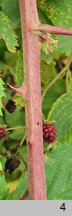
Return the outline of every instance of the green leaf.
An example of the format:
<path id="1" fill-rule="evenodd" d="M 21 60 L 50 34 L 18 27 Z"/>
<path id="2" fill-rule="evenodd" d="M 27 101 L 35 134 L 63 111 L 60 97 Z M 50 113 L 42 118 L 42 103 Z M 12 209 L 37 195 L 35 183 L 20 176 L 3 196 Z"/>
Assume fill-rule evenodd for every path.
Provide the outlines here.
<path id="1" fill-rule="evenodd" d="M 23 175 L 22 176 L 20 179 L 19 185 L 18 186 L 16 190 L 16 191 L 13 192 L 8 195 L 7 200 L 10 200 L 8 199 L 13 200 L 19 200 L 19 198 L 23 196 L 27 189 L 27 185 L 28 187 L 27 182 L 27 173 Z"/>
<path id="2" fill-rule="evenodd" d="M 13 140 L 16 140 L 21 141 L 21 140 L 23 137 L 25 132 L 24 128 L 24 127 L 17 130 L 12 131 L 8 137 Z"/>
<path id="3" fill-rule="evenodd" d="M 21 51 L 18 51 L 17 54 L 16 66 L 15 71 L 15 78 L 17 85 L 17 87 L 20 87 L 22 85 L 24 78 L 23 65 L 23 56 Z"/>
<path id="4" fill-rule="evenodd" d="M 17 94 L 13 97 L 13 101 L 14 101 L 16 105 L 23 107 L 25 106 L 25 101 L 22 96 L 18 93 L 15 93 Z"/>
<path id="5" fill-rule="evenodd" d="M 7 182 L 5 180 L 5 176 L 0 176 L 0 200 L 4 200 L 6 197 L 8 193 Z"/>
<path id="6" fill-rule="evenodd" d="M 67 91 L 69 94 L 72 94 L 72 77 L 68 84 Z"/>
<path id="7" fill-rule="evenodd" d="M 6 48 L 5 43 L 5 41 L 4 40 L 0 40 L 0 61 L 3 61 L 4 59 L 4 53 Z"/>
<path id="8" fill-rule="evenodd" d="M 4 62 L 0 61 L 0 71 L 6 71 L 7 66 Z"/>
<path id="9" fill-rule="evenodd" d="M 9 19 L 8 18 L 4 13 L 0 11 L 0 38 L 4 38 L 3 39 L 6 43 L 6 45 L 9 51 L 12 52 L 16 52 L 16 46 L 18 46 L 17 37 L 15 34 L 15 33 Z"/>
<path id="10" fill-rule="evenodd" d="M 21 179 L 18 187 L 16 193 L 15 191 L 13 199 L 17 199 L 22 196 L 24 195 L 22 194 L 24 194 L 26 190 L 28 185 L 27 184 L 27 174 L 26 174 L 24 175 L 23 175 Z"/>
<path id="11" fill-rule="evenodd" d="M 27 145 L 26 147 L 25 145 L 21 147 L 19 151 L 19 153 L 20 157 L 26 162 L 26 165 L 28 161 L 26 160 L 28 159 L 27 154 Z"/>
<path id="12" fill-rule="evenodd" d="M 56 75 L 55 65 L 55 61 L 54 63 L 53 61 L 47 64 L 45 61 L 41 61 L 41 81 L 43 86 L 46 87 L 51 80 L 53 80 L 53 79 Z"/>
<path id="13" fill-rule="evenodd" d="M 2 97 L 5 97 L 6 96 L 4 90 L 5 90 L 4 87 L 4 83 L 2 79 L 1 78 L 0 76 L 0 114 L 2 117 L 2 106 L 3 108 L 2 101 Z"/>
<path id="14" fill-rule="evenodd" d="M 42 8 L 48 18 L 54 23 L 52 24 L 59 26 L 57 25 L 62 26 L 69 28 L 72 28 L 72 18 L 71 20 L 72 14 L 72 0 L 64 0 L 61 4 L 61 1 L 59 0 L 50 0 L 52 1 L 48 0 L 38 0 L 38 3 L 41 8 L 41 10 Z"/>
<path id="15" fill-rule="evenodd" d="M 68 143 L 65 145 L 60 145 L 51 152 L 47 153 L 48 159 L 48 161 L 46 163 L 46 175 L 47 189 L 47 193 L 48 199 L 52 199 L 56 200 L 63 199 L 72 199 L 72 143 L 68 144 Z"/>
<path id="16" fill-rule="evenodd" d="M 9 112 L 5 110 L 4 117 L 5 115 L 5 120 L 6 124 L 10 127 L 21 126 L 25 124 L 25 120 L 24 111 L 21 111 L 21 110 L 18 106 L 15 111 L 13 112 L 15 113 L 9 113 Z"/>
<path id="17" fill-rule="evenodd" d="M 2 171 L 2 163 L 0 161 L 0 171 Z"/>
<path id="18" fill-rule="evenodd" d="M 66 92 L 65 84 L 65 80 L 61 79 L 62 80 L 59 80 L 54 84 L 52 86 L 47 92 L 44 98 L 42 107 L 44 115 L 47 117 L 48 116 L 48 112 L 49 112 L 53 104 L 57 99 L 57 98 L 61 97 L 59 96 Z"/>
<path id="19" fill-rule="evenodd" d="M 21 178 L 19 185 L 17 189 L 17 190 L 14 195 L 14 199 L 18 199 L 19 197 L 23 196 L 26 191 L 27 187 L 27 174 Z"/>
<path id="20" fill-rule="evenodd" d="M 72 141 L 72 95 L 70 94 L 65 94 L 61 96 L 53 105 L 48 116 L 48 121 L 53 121 L 55 122 L 55 126 L 57 131 L 57 140 L 63 144 L 64 143 L 69 142 L 70 138 Z"/>
<path id="21" fill-rule="evenodd" d="M 0 116 L 0 125 L 4 125 L 4 118 L 3 120 L 2 116 Z"/>
<path id="22" fill-rule="evenodd" d="M 50 63 L 53 59 L 52 54 L 51 53 L 47 55 L 48 54 L 44 54 L 46 53 L 42 50 L 41 51 L 41 61 L 45 61 L 46 63 Z"/>
<path id="23" fill-rule="evenodd" d="M 64 54 L 68 56 L 72 53 L 72 37 L 68 36 L 59 35 L 58 38 L 59 42 L 58 40 L 58 46 L 56 50 L 60 52 L 62 54 Z"/>
<path id="24" fill-rule="evenodd" d="M 39 4 L 38 7 L 38 11 L 39 19 L 42 23 L 46 24 L 50 24 L 51 26 L 52 23 L 50 19 L 49 21 L 49 19 L 46 15 L 42 8 L 39 7 Z"/>
<path id="25" fill-rule="evenodd" d="M 17 0 L 10 0 L 12 1 L 6 0 L 1 0 L 1 4 L 2 10 L 10 19 L 13 23 L 15 25 L 16 24 L 17 25 L 20 20 L 19 6 L 19 1 Z"/>

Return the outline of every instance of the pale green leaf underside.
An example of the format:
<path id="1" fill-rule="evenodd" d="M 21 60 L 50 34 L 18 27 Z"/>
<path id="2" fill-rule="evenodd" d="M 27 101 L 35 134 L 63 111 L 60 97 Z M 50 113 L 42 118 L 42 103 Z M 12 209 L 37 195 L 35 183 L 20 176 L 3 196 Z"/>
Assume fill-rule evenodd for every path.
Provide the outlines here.
<path id="1" fill-rule="evenodd" d="M 0 38 L 1 38 L 5 41 L 7 48 L 10 52 L 15 52 L 16 50 L 16 46 L 18 46 L 17 37 L 15 34 L 15 33 L 9 19 L 8 18 L 4 13 L 0 11 Z"/>
<path id="2" fill-rule="evenodd" d="M 55 126 L 57 131 L 57 140 L 62 143 L 69 142 L 70 139 L 72 139 L 72 94 L 65 94 L 63 95 L 54 103 L 50 112 L 48 116 L 48 121 L 53 121 L 55 122 Z"/>

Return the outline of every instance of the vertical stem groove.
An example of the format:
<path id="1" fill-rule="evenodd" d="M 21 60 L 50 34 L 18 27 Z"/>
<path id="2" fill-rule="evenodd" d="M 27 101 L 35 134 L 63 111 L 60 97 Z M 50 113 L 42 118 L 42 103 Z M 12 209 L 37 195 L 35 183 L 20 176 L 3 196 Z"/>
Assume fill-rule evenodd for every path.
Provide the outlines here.
<path id="1" fill-rule="evenodd" d="M 36 6 L 36 0 L 20 0 L 20 13 L 21 17 L 22 37 L 23 48 L 24 60 L 24 67 L 25 79 L 26 89 L 25 93 L 26 103 L 26 110 L 25 108 L 26 116 L 26 120 L 27 140 L 28 160 L 28 183 L 29 195 L 31 200 L 45 200 L 46 198 L 46 190 L 45 181 L 44 166 L 43 147 L 42 126 L 42 121 L 41 100 L 41 92 L 40 71 L 40 49 L 38 40 L 36 35 L 32 30 L 31 26 L 32 26 L 39 23 Z"/>

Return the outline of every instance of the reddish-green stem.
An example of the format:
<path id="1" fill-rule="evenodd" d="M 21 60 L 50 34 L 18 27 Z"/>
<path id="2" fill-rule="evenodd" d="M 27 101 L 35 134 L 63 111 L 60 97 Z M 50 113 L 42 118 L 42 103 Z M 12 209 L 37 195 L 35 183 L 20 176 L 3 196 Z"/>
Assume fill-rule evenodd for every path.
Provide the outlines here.
<path id="1" fill-rule="evenodd" d="M 29 194 L 28 189 L 27 189 L 22 197 L 19 197 L 19 200 L 26 200 L 28 198 Z"/>
<path id="2" fill-rule="evenodd" d="M 25 81 L 25 91 L 26 105 L 25 109 L 26 113 L 26 122 L 27 140 L 28 160 L 28 185 L 29 195 L 31 200 L 45 200 L 46 198 L 45 175 L 44 172 L 44 167 L 43 146 L 42 125 L 42 120 L 41 99 L 41 92 L 40 71 L 40 49 L 38 39 L 36 35 L 32 30 L 32 26 L 37 24 L 39 23 L 37 13 L 36 4 L 36 0 L 20 0 L 20 13 L 21 17 L 22 37 L 23 47 L 24 61 Z"/>
<path id="3" fill-rule="evenodd" d="M 67 35 L 72 36 L 72 30 L 66 29 L 64 27 L 60 27 L 48 25 L 44 24 L 46 25 L 40 23 L 40 24 L 34 26 L 33 29 L 36 31 L 47 32 L 52 34 L 56 34 L 60 35 L 58 34 L 63 35 Z"/>
<path id="4" fill-rule="evenodd" d="M 7 86 L 16 92 L 21 94 L 21 95 L 25 100 L 25 82 L 23 82 L 22 86 L 18 88 L 12 86 L 8 83 L 7 82 Z"/>

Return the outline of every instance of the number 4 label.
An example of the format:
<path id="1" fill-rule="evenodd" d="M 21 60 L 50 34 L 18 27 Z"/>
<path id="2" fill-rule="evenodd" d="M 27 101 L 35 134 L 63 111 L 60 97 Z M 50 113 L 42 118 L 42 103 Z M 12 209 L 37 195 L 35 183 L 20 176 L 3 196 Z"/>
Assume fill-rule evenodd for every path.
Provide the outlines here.
<path id="1" fill-rule="evenodd" d="M 64 212 L 66 208 L 65 206 L 65 203 L 63 203 L 60 208 L 60 210 L 61 208 Z"/>

